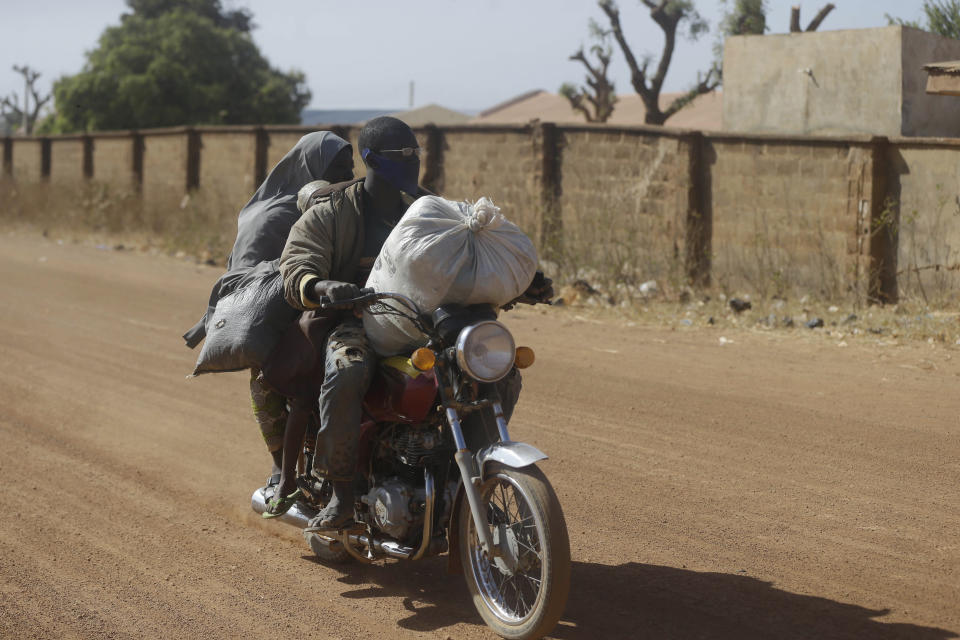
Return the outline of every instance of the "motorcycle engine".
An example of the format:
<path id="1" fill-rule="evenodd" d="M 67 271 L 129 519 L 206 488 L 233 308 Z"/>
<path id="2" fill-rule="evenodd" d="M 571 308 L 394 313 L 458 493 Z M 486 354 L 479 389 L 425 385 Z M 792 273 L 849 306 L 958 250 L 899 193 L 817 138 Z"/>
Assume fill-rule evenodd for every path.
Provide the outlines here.
<path id="1" fill-rule="evenodd" d="M 409 466 L 418 466 L 422 464 L 424 459 L 436 453 L 441 444 L 441 437 L 435 430 L 428 428 L 406 428 L 398 431 L 394 436 L 391 447 L 396 451 L 400 461 Z"/>
<path id="2" fill-rule="evenodd" d="M 411 530 L 422 526 L 423 518 L 423 507 L 425 500 L 425 489 L 417 488 L 397 477 L 391 477 L 373 488 L 365 495 L 361 497 L 361 501 L 368 506 L 373 525 L 386 534 L 398 540 L 403 540 Z"/>

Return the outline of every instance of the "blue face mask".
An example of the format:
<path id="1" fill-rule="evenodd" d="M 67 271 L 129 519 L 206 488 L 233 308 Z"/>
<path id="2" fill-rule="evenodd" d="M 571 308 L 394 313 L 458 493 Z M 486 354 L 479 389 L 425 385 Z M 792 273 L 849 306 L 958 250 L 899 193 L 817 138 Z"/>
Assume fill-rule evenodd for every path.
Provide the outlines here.
<path id="1" fill-rule="evenodd" d="M 377 164 L 377 168 L 371 170 L 395 188 L 412 196 L 416 195 L 419 190 L 418 183 L 419 163 L 403 163 L 395 161 L 374 152 L 365 147 L 360 154 L 365 162 L 369 158 L 373 158 Z"/>

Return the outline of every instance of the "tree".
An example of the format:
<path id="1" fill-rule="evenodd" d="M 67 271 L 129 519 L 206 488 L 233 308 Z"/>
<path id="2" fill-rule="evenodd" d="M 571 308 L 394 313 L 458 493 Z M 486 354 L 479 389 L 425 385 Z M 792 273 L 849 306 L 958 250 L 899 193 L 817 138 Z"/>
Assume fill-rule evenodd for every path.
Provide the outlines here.
<path id="1" fill-rule="evenodd" d="M 695 11 L 691 0 L 640 0 L 650 11 L 650 16 L 664 33 L 664 44 L 657 67 L 652 76 L 648 70 L 653 58 L 648 56 L 638 62 L 626 40 L 620 21 L 619 10 L 614 0 L 599 0 L 598 5 L 607 17 L 610 26 L 609 30 L 624 56 L 631 74 L 631 84 L 645 105 L 645 123 L 660 125 L 698 96 L 712 91 L 720 84 L 719 69 L 715 64 L 704 74 L 700 74 L 694 87 L 673 101 L 662 111 L 658 101 L 676 44 L 677 31 L 681 25 L 686 25 L 690 39 L 695 39 L 708 30 L 707 22 Z"/>
<path id="2" fill-rule="evenodd" d="M 720 31 L 724 36 L 752 34 L 761 35 L 766 32 L 766 13 L 767 9 L 765 0 L 734 0 L 732 9 L 724 15 L 720 23 Z"/>
<path id="3" fill-rule="evenodd" d="M 297 123 L 310 97 L 301 72 L 283 73 L 271 67 L 252 40 L 250 32 L 253 27 L 250 14 L 243 10 L 224 12 L 219 0 L 126 0 L 133 13 L 122 14 L 120 26 L 108 27 L 101 36 L 97 48 L 87 53 L 87 60 L 81 73 L 59 79 L 54 86 L 56 117 L 44 128 L 54 132 L 106 129 L 123 129 L 198 124 Z"/>
<path id="4" fill-rule="evenodd" d="M 29 136 L 33 131 L 41 109 L 51 99 L 51 94 L 41 95 L 36 88 L 36 82 L 41 73 L 32 69 L 26 65 L 13 65 L 12 69 L 24 77 L 24 96 L 22 109 L 20 103 L 19 96 L 14 92 L 0 100 L 0 114 L 3 118 L 6 129 L 13 129 L 19 125 L 22 133 Z M 32 98 L 33 108 L 29 105 Z"/>
<path id="5" fill-rule="evenodd" d="M 762 35 L 767 31 L 766 20 L 766 0 L 734 0 L 732 8 L 724 14 L 720 21 L 719 36 L 713 45 L 714 59 L 714 66 L 722 80 L 722 66 L 724 41 L 726 37 L 740 35 Z M 721 0 L 721 4 L 726 4 L 727 0 Z"/>
<path id="6" fill-rule="evenodd" d="M 596 22 L 591 21 L 590 28 L 596 43 L 590 47 L 590 53 L 598 60 L 595 65 L 589 61 L 582 47 L 568 59 L 572 61 L 580 61 L 587 71 L 586 86 L 577 87 L 566 82 L 560 87 L 560 92 L 570 103 L 572 108 L 582 113 L 588 122 L 605 123 L 612 114 L 617 100 L 614 85 L 609 79 L 608 70 L 612 55 L 612 48 L 607 40 L 609 34 L 605 33 Z"/>
<path id="7" fill-rule="evenodd" d="M 924 0 L 922 8 L 927 25 L 923 25 L 918 21 L 908 21 L 887 15 L 888 23 L 918 28 L 950 38 L 960 39 L 960 0 Z"/>
<path id="8" fill-rule="evenodd" d="M 816 31 L 820 25 L 827 16 L 835 7 L 832 3 L 828 3 L 818 12 L 805 30 L 808 32 Z M 800 5 L 791 7 L 790 32 L 800 32 L 804 31 L 800 25 Z"/>

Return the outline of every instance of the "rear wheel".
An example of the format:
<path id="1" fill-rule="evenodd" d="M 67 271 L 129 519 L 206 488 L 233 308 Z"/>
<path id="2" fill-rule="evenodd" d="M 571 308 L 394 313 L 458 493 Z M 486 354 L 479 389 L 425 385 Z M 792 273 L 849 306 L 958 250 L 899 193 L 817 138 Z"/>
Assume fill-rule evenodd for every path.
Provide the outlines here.
<path id="1" fill-rule="evenodd" d="M 487 624 L 502 637 L 513 639 L 539 638 L 553 629 L 563 613 L 569 591 L 571 565 L 567 530 L 558 499 L 548 481 L 535 465 L 517 469 L 490 462 L 489 473 L 480 487 L 481 507 L 498 553 L 493 557 L 482 549 L 468 501 L 463 499 L 459 519 L 460 548 L 466 581 L 476 608 Z"/>
<path id="2" fill-rule="evenodd" d="M 354 559 L 339 541 L 332 538 L 314 533 L 305 533 L 304 536 L 315 555 L 323 562 L 330 564 L 346 564 Z M 318 483 L 319 491 L 318 497 L 322 508 L 331 499 L 331 487 L 329 482 L 324 480 Z M 299 473 L 303 473 L 302 466 Z M 301 465 L 303 460 L 301 455 Z"/>
<path id="3" fill-rule="evenodd" d="M 314 533 L 304 534 L 311 549 L 320 560 L 329 564 L 344 564 L 353 560 L 352 556 L 347 552 L 339 541 L 324 537 Z M 331 544 L 326 544 L 328 540 Z"/>

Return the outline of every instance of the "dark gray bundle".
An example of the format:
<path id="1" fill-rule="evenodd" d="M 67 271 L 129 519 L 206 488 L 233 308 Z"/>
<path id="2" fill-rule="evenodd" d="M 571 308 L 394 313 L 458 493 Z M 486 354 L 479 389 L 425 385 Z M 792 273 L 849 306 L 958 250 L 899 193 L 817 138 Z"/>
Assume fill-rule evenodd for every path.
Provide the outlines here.
<path id="1" fill-rule="evenodd" d="M 249 272 L 232 292 L 219 299 L 213 312 L 206 320 L 206 337 L 193 374 L 235 371 L 253 367 L 260 368 L 287 328 L 300 313 L 286 302 L 283 295 L 283 284 L 277 261 L 263 262 Z"/>

